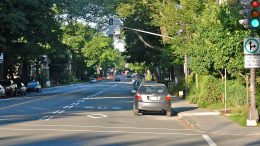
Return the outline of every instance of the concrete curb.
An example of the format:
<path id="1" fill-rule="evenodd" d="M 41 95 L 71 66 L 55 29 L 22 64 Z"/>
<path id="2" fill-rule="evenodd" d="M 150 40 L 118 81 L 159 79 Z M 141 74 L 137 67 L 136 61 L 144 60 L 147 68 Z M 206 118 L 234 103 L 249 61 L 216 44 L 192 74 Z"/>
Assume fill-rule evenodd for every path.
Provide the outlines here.
<path id="1" fill-rule="evenodd" d="M 199 112 L 189 113 L 181 112 L 177 114 L 178 116 L 178 117 L 182 118 L 182 117 L 197 116 L 217 116 L 221 114 L 220 112 Z"/>

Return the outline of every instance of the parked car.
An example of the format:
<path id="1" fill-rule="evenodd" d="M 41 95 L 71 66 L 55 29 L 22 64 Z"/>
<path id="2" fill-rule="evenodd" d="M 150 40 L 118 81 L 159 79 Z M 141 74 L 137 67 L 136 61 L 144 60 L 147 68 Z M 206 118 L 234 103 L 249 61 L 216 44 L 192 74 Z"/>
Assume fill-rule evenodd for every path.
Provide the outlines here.
<path id="1" fill-rule="evenodd" d="M 6 96 L 5 92 L 5 88 L 1 85 L 0 86 L 0 97 L 5 97 Z"/>
<path id="2" fill-rule="evenodd" d="M 147 111 L 160 111 L 165 113 L 167 117 L 168 116 L 171 116 L 171 97 L 166 86 L 164 84 L 154 83 L 142 84 L 137 91 L 135 96 L 133 105 L 134 109 L 133 108 L 134 115 L 140 115 L 138 114 Z"/>
<path id="3" fill-rule="evenodd" d="M 30 92 L 31 91 L 35 91 L 40 92 L 41 90 L 41 84 L 37 81 L 31 81 L 29 82 L 28 82 L 26 87 L 26 91 Z"/>
<path id="4" fill-rule="evenodd" d="M 16 94 L 17 83 L 16 85 L 13 80 L 1 80 L 0 83 L 5 89 L 5 92 L 6 96 L 15 96 Z"/>
<path id="5" fill-rule="evenodd" d="M 17 87 L 16 92 L 17 95 L 26 95 L 26 88 L 24 84 L 20 82 L 21 83 L 17 83 Z"/>
<path id="6" fill-rule="evenodd" d="M 96 83 L 97 82 L 96 78 L 90 78 L 90 83 Z"/>
<path id="7" fill-rule="evenodd" d="M 115 81 L 120 81 L 121 80 L 120 77 L 115 77 Z"/>

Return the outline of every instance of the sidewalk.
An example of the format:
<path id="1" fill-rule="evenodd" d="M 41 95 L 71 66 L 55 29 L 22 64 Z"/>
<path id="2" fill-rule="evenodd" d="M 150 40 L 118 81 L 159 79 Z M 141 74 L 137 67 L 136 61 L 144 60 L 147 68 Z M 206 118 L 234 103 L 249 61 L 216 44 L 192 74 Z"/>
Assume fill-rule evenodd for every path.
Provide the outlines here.
<path id="1" fill-rule="evenodd" d="M 259 135 L 260 137 L 260 127 L 243 127 L 238 124 L 233 122 L 223 115 L 220 114 L 220 112 L 212 111 L 205 109 L 197 108 L 199 107 L 195 104 L 191 104 L 187 101 L 176 97 L 173 100 L 172 106 L 173 110 L 182 121 L 189 127 L 200 132 L 211 133 L 227 135 Z"/>

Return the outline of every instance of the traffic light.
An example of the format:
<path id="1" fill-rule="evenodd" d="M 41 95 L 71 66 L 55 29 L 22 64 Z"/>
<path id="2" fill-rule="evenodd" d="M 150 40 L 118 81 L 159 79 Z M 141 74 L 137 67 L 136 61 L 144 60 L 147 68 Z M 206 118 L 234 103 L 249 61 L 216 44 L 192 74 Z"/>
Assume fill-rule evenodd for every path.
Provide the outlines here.
<path id="1" fill-rule="evenodd" d="M 240 0 L 240 3 L 244 9 L 239 11 L 240 14 L 244 16 L 245 19 L 243 19 L 239 20 L 239 23 L 243 25 L 245 28 L 250 29 L 254 29 L 252 30 L 259 29 L 260 27 L 260 0 Z"/>
<path id="2" fill-rule="evenodd" d="M 250 3 L 250 9 L 251 7 L 250 11 L 249 16 L 250 14 L 249 19 L 249 25 L 250 25 L 252 29 L 258 29 L 260 25 L 259 17 L 260 15 L 260 2 L 257 0 L 252 0 Z"/>

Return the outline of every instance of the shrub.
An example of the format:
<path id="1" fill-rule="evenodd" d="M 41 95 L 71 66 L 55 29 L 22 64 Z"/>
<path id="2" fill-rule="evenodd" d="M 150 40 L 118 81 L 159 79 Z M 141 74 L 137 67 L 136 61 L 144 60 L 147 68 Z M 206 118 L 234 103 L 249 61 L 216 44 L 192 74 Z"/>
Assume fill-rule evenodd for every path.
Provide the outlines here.
<path id="1" fill-rule="evenodd" d="M 246 92 L 246 87 L 242 85 L 242 84 L 235 80 L 231 81 L 227 81 L 227 103 L 233 106 L 243 106 L 247 103 Z"/>
<path id="2" fill-rule="evenodd" d="M 218 103 L 222 101 L 222 89 L 221 91 L 222 84 L 220 80 L 215 78 L 216 77 L 210 76 L 201 76 L 201 78 L 200 83 L 201 81 L 200 87 L 199 100 L 198 102 L 199 106 L 206 107 L 210 104 Z"/>

